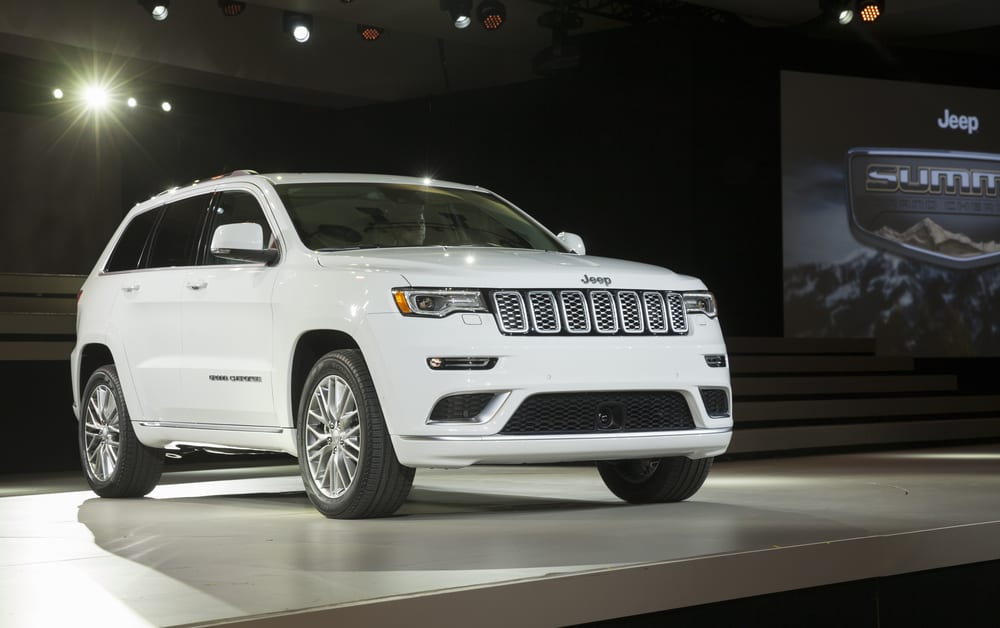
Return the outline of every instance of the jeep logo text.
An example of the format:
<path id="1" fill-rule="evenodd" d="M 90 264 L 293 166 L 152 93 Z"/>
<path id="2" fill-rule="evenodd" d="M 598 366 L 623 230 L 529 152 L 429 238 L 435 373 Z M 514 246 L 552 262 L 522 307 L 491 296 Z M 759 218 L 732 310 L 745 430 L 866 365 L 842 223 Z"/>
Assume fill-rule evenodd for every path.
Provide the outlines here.
<path id="1" fill-rule="evenodd" d="M 610 286 L 612 281 L 610 277 L 594 277 L 584 274 L 581 283 L 586 284 L 597 284 L 606 286 Z"/>
<path id="2" fill-rule="evenodd" d="M 943 129 L 954 129 L 965 130 L 969 135 L 978 132 L 979 128 L 979 120 L 977 116 L 951 114 L 947 108 L 945 108 L 942 117 L 937 119 L 937 125 Z"/>

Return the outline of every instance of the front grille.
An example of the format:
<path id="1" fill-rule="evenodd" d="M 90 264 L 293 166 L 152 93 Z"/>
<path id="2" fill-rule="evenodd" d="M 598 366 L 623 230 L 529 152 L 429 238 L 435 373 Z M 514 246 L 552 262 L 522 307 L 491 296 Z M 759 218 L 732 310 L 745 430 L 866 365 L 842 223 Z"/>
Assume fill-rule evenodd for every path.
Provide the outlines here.
<path id="1" fill-rule="evenodd" d="M 472 419 L 478 416 L 495 395 L 491 393 L 470 393 L 453 395 L 443 398 L 437 402 L 430 415 L 430 421 L 458 421 Z"/>
<path id="2" fill-rule="evenodd" d="M 491 299 L 500 329 L 505 335 L 683 335 L 688 333 L 687 315 L 682 294 L 674 292 L 594 289 L 590 290 L 500 290 L 492 293 Z"/>
<path id="3" fill-rule="evenodd" d="M 577 434 L 619 432 L 653 432 L 694 429 L 694 422 L 688 404 L 681 393 L 674 391 L 611 391 L 607 392 L 567 393 L 548 393 L 532 395 L 524 400 L 501 431 L 500 434 L 521 435 Z M 599 416 L 610 409 L 620 420 L 612 431 L 600 425 Z"/>
<path id="4" fill-rule="evenodd" d="M 709 417 L 716 418 L 726 417 L 730 415 L 728 395 L 726 389 L 716 389 L 704 388 L 700 390 L 702 399 Z"/>

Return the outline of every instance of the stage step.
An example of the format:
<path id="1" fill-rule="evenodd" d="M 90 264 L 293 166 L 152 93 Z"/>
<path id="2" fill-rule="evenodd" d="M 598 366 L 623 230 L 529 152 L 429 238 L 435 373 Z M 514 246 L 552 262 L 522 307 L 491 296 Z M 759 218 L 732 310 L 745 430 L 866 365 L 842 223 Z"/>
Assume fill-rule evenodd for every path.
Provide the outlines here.
<path id="1" fill-rule="evenodd" d="M 0 361 L 47 361 L 68 360 L 76 330 L 76 298 L 85 277 L 81 275 L 7 274 L 0 273 L 0 335 L 5 339 L 0 342 Z"/>
<path id="2" fill-rule="evenodd" d="M 936 396 L 902 397 L 876 397 L 849 399 L 784 400 L 778 401 L 744 401 L 735 403 L 734 417 L 738 427 L 741 423 L 796 420 L 853 419 L 865 417 L 881 417 L 941 415 L 950 416 L 977 413 L 993 413 L 1000 417 L 1000 395 L 942 395 Z"/>
<path id="3" fill-rule="evenodd" d="M 903 372 L 912 371 L 914 367 L 914 358 L 897 356 L 888 357 L 869 355 L 751 355 L 729 354 L 731 375 L 776 374 L 886 372 Z"/>
<path id="4" fill-rule="evenodd" d="M 1000 439 L 1000 417 L 921 420 L 900 418 L 890 422 L 864 423 L 736 429 L 727 454 L 750 454 L 787 453 L 797 450 L 803 452 L 819 450 L 928 443 Z"/>
<path id="5" fill-rule="evenodd" d="M 953 391 L 957 390 L 957 376 L 952 374 L 942 375 L 921 375 L 915 374 L 893 375 L 868 374 L 864 375 L 778 376 L 732 376 L 733 393 L 739 403 L 740 397 L 763 396 L 812 396 L 881 393 L 932 392 Z"/>
<path id="6" fill-rule="evenodd" d="M 963 391 L 961 374 L 927 366 L 931 361 L 902 356 L 878 356 L 874 339 L 814 339 L 808 338 L 727 338 L 733 390 L 734 437 L 729 453 L 793 452 L 797 450 L 877 446 L 920 442 L 1000 438 L 1000 395 L 992 394 L 995 390 Z"/>

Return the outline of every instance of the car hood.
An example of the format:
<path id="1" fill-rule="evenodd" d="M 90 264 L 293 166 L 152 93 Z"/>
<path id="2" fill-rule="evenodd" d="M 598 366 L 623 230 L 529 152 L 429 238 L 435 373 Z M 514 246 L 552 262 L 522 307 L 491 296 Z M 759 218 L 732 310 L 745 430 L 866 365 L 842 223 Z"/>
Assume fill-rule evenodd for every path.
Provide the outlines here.
<path id="1" fill-rule="evenodd" d="M 426 287 L 528 288 L 566 289 L 573 288 L 649 289 L 658 290 L 705 290 L 704 284 L 697 278 L 678 274 L 658 266 L 609 258 L 548 251 L 470 247 L 412 247 L 319 253 L 318 262 L 322 267 L 381 272 L 398 272 L 411 286 Z"/>

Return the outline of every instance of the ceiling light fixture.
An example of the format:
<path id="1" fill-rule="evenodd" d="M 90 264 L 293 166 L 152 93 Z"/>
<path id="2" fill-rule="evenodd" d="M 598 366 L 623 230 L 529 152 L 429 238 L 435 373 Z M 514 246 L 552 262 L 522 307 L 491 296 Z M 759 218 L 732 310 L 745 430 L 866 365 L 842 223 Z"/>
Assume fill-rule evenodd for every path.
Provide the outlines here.
<path id="1" fill-rule="evenodd" d="M 863 22 L 870 23 L 874 22 L 879 19 L 884 11 L 884 0 L 858 0 L 857 9 L 857 13 L 860 15 Z"/>
<path id="2" fill-rule="evenodd" d="M 163 101 L 161 104 L 161 108 L 164 112 L 168 112 L 172 111 L 172 106 L 170 102 L 168 101 Z"/>
<path id="3" fill-rule="evenodd" d="M 506 21 L 506 8 L 504 4 L 498 0 L 485 0 L 477 6 L 477 18 L 485 30 L 496 30 Z"/>
<path id="4" fill-rule="evenodd" d="M 363 24 L 357 24 L 357 31 L 363 40 L 368 41 L 373 41 L 379 39 L 384 31 L 385 30 L 381 27 Z"/>
<path id="5" fill-rule="evenodd" d="M 840 26 L 846 26 L 853 22 L 856 15 L 855 8 L 857 4 L 857 0 L 819 0 L 821 15 L 819 19 L 825 22 L 835 20 Z"/>
<path id="6" fill-rule="evenodd" d="M 442 0 L 441 5 L 442 10 L 448 11 L 454 26 L 459 29 L 467 28 L 471 23 L 471 18 L 472 0 Z"/>
<path id="7" fill-rule="evenodd" d="M 283 14 L 283 22 L 284 30 L 291 35 L 294 40 L 299 43 L 306 43 L 310 38 L 313 19 L 311 15 L 300 13 L 285 11 Z"/>
<path id="8" fill-rule="evenodd" d="M 138 0 L 138 2 L 152 17 L 155 21 L 163 21 L 168 17 L 169 11 L 169 4 L 170 0 Z"/>
<path id="9" fill-rule="evenodd" d="M 138 104 L 138 100 L 134 97 L 129 97 L 126 102 L 126 105 L 130 108 L 135 108 Z"/>
<path id="10" fill-rule="evenodd" d="M 84 101 L 89 109 L 96 110 L 104 109 L 107 105 L 109 101 L 109 96 L 107 91 L 104 87 L 97 85 L 90 85 L 85 88 L 84 93 Z"/>
<path id="11" fill-rule="evenodd" d="M 55 88 L 52 93 L 53 97 L 58 100 L 63 98 L 64 94 L 63 90 L 59 88 Z"/>
<path id="12" fill-rule="evenodd" d="M 246 2 L 231 0 L 218 0 L 219 7 L 223 14 L 228 17 L 234 17 L 242 14 L 246 7 Z"/>

